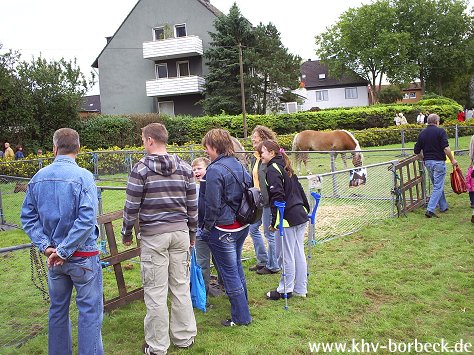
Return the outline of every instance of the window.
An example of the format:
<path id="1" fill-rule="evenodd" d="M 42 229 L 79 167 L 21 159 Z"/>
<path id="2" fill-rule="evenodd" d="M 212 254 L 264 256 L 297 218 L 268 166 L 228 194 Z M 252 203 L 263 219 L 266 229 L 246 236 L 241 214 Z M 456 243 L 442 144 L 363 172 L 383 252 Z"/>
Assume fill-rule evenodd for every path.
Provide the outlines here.
<path id="1" fill-rule="evenodd" d="M 411 92 L 407 93 L 404 93 L 403 95 L 403 99 L 416 99 L 416 92 Z"/>
<path id="2" fill-rule="evenodd" d="M 155 69 L 156 73 L 155 74 L 157 79 L 164 78 L 168 78 L 168 73 L 167 64 L 165 63 L 155 64 Z"/>
<path id="3" fill-rule="evenodd" d="M 318 77 L 321 81 L 322 80 L 326 78 L 326 76 L 323 72 L 322 74 L 319 74 Z"/>
<path id="4" fill-rule="evenodd" d="M 174 102 L 172 101 L 165 101 L 161 102 L 158 102 L 158 112 L 161 114 L 172 116 L 174 116 Z"/>
<path id="5" fill-rule="evenodd" d="M 158 28 L 153 28 L 154 41 L 159 40 L 165 39 L 165 36 L 164 27 L 156 27 Z"/>
<path id="6" fill-rule="evenodd" d="M 187 36 L 186 30 L 186 26 L 185 24 L 181 24 L 179 25 L 175 25 L 175 37 L 183 37 Z"/>
<path id="7" fill-rule="evenodd" d="M 190 75 L 189 68 L 189 62 L 187 61 L 183 61 L 181 62 L 177 62 L 177 76 L 179 77 L 188 76 Z"/>
<path id="8" fill-rule="evenodd" d="M 345 88 L 345 98 L 348 99 L 357 99 L 358 97 L 357 88 Z"/>
<path id="9" fill-rule="evenodd" d="M 328 101 L 328 90 L 318 90 L 320 91 L 316 91 L 316 101 Z"/>

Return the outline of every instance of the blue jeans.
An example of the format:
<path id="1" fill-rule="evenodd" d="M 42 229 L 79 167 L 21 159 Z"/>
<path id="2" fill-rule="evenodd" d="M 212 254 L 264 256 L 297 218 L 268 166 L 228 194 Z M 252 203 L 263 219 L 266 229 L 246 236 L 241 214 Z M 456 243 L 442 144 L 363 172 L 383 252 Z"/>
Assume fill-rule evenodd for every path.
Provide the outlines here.
<path id="1" fill-rule="evenodd" d="M 427 160 L 425 162 L 425 166 L 428 171 L 428 174 L 433 185 L 433 189 L 427 207 L 427 211 L 434 212 L 437 206 L 442 211 L 448 209 L 448 204 L 445 197 L 444 191 L 444 187 L 446 172 L 446 165 L 445 161 Z"/>
<path id="2" fill-rule="evenodd" d="M 263 209 L 262 218 L 258 221 L 250 226 L 249 231 L 253 241 L 256 256 L 258 265 L 263 265 L 267 267 L 267 269 L 274 271 L 278 271 L 280 269 L 276 253 L 275 236 L 274 232 L 270 232 L 268 229 L 271 223 L 271 211 L 270 207 L 264 207 Z M 263 227 L 264 235 L 267 240 L 268 244 L 268 252 L 266 251 L 263 239 L 261 234 L 260 227 L 263 222 Z"/>
<path id="3" fill-rule="evenodd" d="M 91 257 L 72 257 L 62 265 L 50 267 L 48 274 L 48 285 L 51 304 L 50 303 L 48 330 L 48 343 L 49 355 L 72 355 L 72 345 L 71 324 L 69 316 L 69 308 L 73 286 L 76 290 L 76 304 L 79 312 L 78 321 L 78 355 L 104 354 L 101 335 L 101 328 L 103 313 L 102 271 L 98 255 Z"/>
<path id="4" fill-rule="evenodd" d="M 252 320 L 249 310 L 246 281 L 241 261 L 242 250 L 245 239 L 248 234 L 248 227 L 240 231 L 236 232 L 226 232 L 213 228 L 210 233 L 203 233 L 201 237 L 209 246 L 217 264 L 218 271 L 223 280 L 226 293 L 228 295 L 231 305 L 231 318 L 234 323 L 239 324 L 249 324 Z"/>

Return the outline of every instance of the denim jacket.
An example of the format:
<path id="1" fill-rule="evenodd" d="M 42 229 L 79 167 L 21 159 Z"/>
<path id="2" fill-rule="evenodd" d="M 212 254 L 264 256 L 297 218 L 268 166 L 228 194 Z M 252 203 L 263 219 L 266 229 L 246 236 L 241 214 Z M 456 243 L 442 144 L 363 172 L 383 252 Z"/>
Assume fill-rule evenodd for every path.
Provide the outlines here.
<path id="1" fill-rule="evenodd" d="M 23 228 L 34 244 L 43 254 L 47 247 L 55 247 L 58 255 L 63 259 L 68 259 L 75 251 L 97 251 L 98 228 L 97 223 L 97 208 L 98 204 L 97 191 L 93 176 L 90 172 L 78 166 L 74 159 L 68 156 L 57 156 L 52 164 L 38 171 L 30 181 L 22 208 L 21 217 Z"/>
<path id="2" fill-rule="evenodd" d="M 215 225 L 228 225 L 234 223 L 236 219 L 236 212 L 241 202 L 242 194 L 242 186 L 222 164 L 230 168 L 239 179 L 244 179 L 245 183 L 250 186 L 251 182 L 251 178 L 249 174 L 239 161 L 234 157 L 229 157 L 220 155 L 207 167 L 205 177 L 201 181 L 198 204 L 199 216 L 199 225 L 203 230 L 210 231 Z"/>

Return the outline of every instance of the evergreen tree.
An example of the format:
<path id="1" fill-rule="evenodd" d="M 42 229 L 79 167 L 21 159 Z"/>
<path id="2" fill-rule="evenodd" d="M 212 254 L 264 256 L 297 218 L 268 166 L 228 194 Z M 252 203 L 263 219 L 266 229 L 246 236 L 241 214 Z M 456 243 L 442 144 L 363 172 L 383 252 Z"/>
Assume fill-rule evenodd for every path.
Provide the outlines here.
<path id="1" fill-rule="evenodd" d="M 216 32 L 210 32 L 211 40 L 210 47 L 204 54 L 210 71 L 206 77 L 205 92 L 206 98 L 200 101 L 206 114 L 213 115 L 224 113 L 234 115 L 242 113 L 240 78 L 239 51 L 239 45 L 245 48 L 253 45 L 255 38 L 251 25 L 248 20 L 242 16 L 239 9 L 235 3 L 230 9 L 229 14 L 220 16 L 215 20 L 214 25 Z M 248 99 L 250 90 L 249 85 L 248 75 L 244 75 L 245 92 L 246 100 L 246 107 L 252 106 Z M 245 55 L 244 58 L 244 73 L 247 74 L 249 66 Z"/>

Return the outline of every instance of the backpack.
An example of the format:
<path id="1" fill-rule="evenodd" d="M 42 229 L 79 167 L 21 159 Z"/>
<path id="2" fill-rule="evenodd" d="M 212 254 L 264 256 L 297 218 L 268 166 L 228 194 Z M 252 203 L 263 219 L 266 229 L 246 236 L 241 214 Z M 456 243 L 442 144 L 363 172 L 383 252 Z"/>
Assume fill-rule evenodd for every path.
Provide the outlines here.
<path id="1" fill-rule="evenodd" d="M 234 211 L 236 215 L 236 219 L 239 223 L 243 225 L 252 224 L 256 222 L 261 218 L 264 204 L 262 195 L 259 189 L 255 187 L 249 187 L 244 181 L 244 177 L 241 182 L 230 168 L 223 164 L 215 164 L 217 165 L 221 165 L 225 167 L 242 187 L 242 199 L 240 204 L 237 210 L 233 209 L 231 205 L 226 201 L 225 201 L 228 206 Z M 244 170 L 242 170 L 243 178 L 244 176 Z"/>

